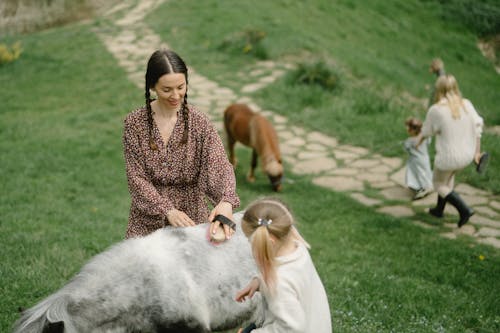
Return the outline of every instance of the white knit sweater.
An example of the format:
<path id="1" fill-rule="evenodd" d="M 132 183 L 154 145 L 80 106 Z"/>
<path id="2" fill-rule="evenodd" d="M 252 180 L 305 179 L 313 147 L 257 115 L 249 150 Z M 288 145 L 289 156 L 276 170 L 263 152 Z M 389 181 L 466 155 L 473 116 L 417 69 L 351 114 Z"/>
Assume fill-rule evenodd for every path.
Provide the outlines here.
<path id="1" fill-rule="evenodd" d="M 436 150 L 434 161 L 434 167 L 441 170 L 459 170 L 465 167 L 471 163 L 474 157 L 477 139 L 481 137 L 483 124 L 483 120 L 478 114 L 470 101 L 466 99 L 463 99 L 464 108 L 460 109 L 460 118 L 453 119 L 451 111 L 445 99 L 443 99 L 431 106 L 428 111 L 423 125 L 421 134 L 425 137 L 436 136 L 435 144 Z"/>
<path id="2" fill-rule="evenodd" d="M 260 290 L 264 297 L 267 305 L 263 327 L 252 331 L 253 333 L 332 333 L 331 320 L 327 296 L 325 290 L 306 247 L 301 243 L 297 243 L 297 248 L 293 253 L 276 258 L 279 264 L 277 268 L 277 284 L 275 294 L 271 295 L 262 280 L 260 284 Z"/>

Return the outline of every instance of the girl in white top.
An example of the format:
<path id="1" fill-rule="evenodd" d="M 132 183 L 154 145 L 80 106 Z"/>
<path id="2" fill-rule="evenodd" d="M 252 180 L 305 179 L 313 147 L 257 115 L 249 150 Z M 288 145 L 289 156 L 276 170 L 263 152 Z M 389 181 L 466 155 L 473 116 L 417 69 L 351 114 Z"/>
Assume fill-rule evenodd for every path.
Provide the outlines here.
<path id="1" fill-rule="evenodd" d="M 251 298 L 256 291 L 261 291 L 266 304 L 265 317 L 262 327 L 251 330 L 255 333 L 273 332 L 294 333 L 332 333 L 331 318 L 327 296 L 323 285 L 318 275 L 308 251 L 309 246 L 300 235 L 294 226 L 294 220 L 288 208 L 280 201 L 268 198 L 258 200 L 249 205 L 245 212 L 241 223 L 243 232 L 250 240 L 254 257 L 261 274 L 251 280 L 249 284 L 236 294 L 236 301 L 243 302 L 247 297 Z M 238 333 L 244 331 L 240 329 Z"/>
<path id="2" fill-rule="evenodd" d="M 454 76 L 448 74 L 439 77 L 436 83 L 436 96 L 435 103 L 429 109 L 421 131 L 421 144 L 427 137 L 436 136 L 435 144 L 436 152 L 434 160 L 434 172 L 433 176 L 434 188 L 438 193 L 438 201 L 437 206 L 429 210 L 430 214 L 442 218 L 446 202 L 451 203 L 458 211 L 460 215 L 458 227 L 464 225 L 474 213 L 454 190 L 454 179 L 456 173 L 474 161 L 478 164 L 481 157 L 480 148 L 480 140 L 482 132 L 483 120 L 478 114 L 470 101 L 462 98 L 457 82 Z"/>

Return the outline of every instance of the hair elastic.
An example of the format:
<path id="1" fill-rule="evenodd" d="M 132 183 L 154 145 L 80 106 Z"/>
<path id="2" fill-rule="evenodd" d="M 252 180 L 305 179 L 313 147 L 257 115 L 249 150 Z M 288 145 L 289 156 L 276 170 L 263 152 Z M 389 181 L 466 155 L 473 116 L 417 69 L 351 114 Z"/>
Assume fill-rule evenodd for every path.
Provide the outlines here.
<path id="1" fill-rule="evenodd" d="M 258 222 L 257 222 L 259 226 L 266 226 L 266 227 L 270 225 L 271 223 L 272 225 L 272 219 L 266 219 L 258 218 Z"/>

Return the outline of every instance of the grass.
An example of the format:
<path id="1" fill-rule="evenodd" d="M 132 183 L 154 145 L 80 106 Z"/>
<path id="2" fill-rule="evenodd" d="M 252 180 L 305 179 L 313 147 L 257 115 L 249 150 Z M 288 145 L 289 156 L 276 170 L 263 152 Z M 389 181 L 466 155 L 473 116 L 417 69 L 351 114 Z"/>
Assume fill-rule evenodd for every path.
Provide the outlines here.
<path id="1" fill-rule="evenodd" d="M 258 57 L 244 52 L 243 48 L 226 50 L 219 47 L 230 37 L 249 30 L 265 33 L 265 37 L 259 41 L 259 47 L 266 51 L 267 58 L 278 63 L 285 61 L 297 65 L 307 62 L 323 62 L 339 73 L 343 90 L 330 93 L 316 86 L 292 85 L 287 76 L 252 95 L 260 106 L 282 114 L 303 127 L 316 130 L 335 137 L 344 142 L 366 147 L 383 155 L 406 157 L 398 142 L 406 138 L 404 120 L 409 116 L 425 117 L 426 105 L 434 79 L 428 72 L 430 61 L 437 55 L 444 60 L 447 71 L 456 75 L 464 96 L 470 99 L 489 127 L 500 124 L 500 115 L 497 104 L 500 78 L 489 61 L 483 57 L 476 45 L 476 37 L 467 26 L 457 25 L 468 11 L 458 11 L 456 21 L 452 20 L 449 2 L 380 0 L 366 2 L 318 0 L 312 2 L 280 1 L 260 1 L 250 2 L 239 0 L 228 3 L 212 0 L 200 2 L 192 1 L 165 4 L 147 18 L 150 26 L 191 64 L 203 74 L 234 90 L 239 90 L 246 82 L 237 73 L 247 73 L 258 66 Z M 471 169 L 459 174 L 459 180 L 500 194 L 500 165 L 494 156 L 500 156 L 500 148 L 496 143 L 498 136 L 486 133 L 481 144 L 493 157 L 486 175 L 479 176 Z M 196 15 L 191 14 L 196 7 Z"/>
<path id="2" fill-rule="evenodd" d="M 74 275 L 88 259 L 124 237 L 129 204 L 121 146 L 122 119 L 131 110 L 143 103 L 142 91 L 129 82 L 124 72 L 92 32 L 90 23 L 3 38 L 0 42 L 11 43 L 20 39 L 24 51 L 18 60 L 0 67 L 0 85 L 9 89 L 0 89 L 0 148 L 2 152 L 0 163 L 0 241 L 1 246 L 0 283 L 0 331 L 7 332 L 18 316 L 18 307 L 27 308 L 59 288 Z M 344 195 L 313 186 L 308 177 L 293 176 L 294 183 L 287 183 L 280 197 L 291 206 L 299 222 L 299 230 L 313 246 L 311 253 L 329 296 L 333 324 L 336 332 L 496 332 L 500 330 L 499 299 L 500 254 L 495 248 L 476 244 L 465 235 L 455 240 L 443 239 L 435 231 L 416 227 L 410 221 L 379 214 Z M 369 89 L 355 111 L 362 126 L 348 117 L 347 106 L 343 117 L 321 114 L 315 110 L 289 115 L 291 121 L 315 128 L 318 114 L 333 118 L 322 118 L 333 128 L 331 133 L 345 138 L 358 132 L 366 139 L 376 140 L 380 137 L 370 133 L 367 123 L 392 136 L 386 128 L 389 114 L 398 112 L 393 100 L 380 98 L 377 89 Z M 204 49 L 196 51 L 199 39 L 191 35 L 180 38 L 165 34 L 165 39 L 170 43 L 190 37 L 193 51 L 174 45 L 198 71 L 205 71 L 212 78 L 227 83 L 237 68 L 248 68 L 247 58 Z M 169 2 L 170 18 L 181 26 L 194 25 L 207 14 L 203 6 L 214 5 L 212 23 L 216 32 L 224 24 L 231 26 L 231 20 L 217 20 L 222 13 L 230 14 L 232 9 L 209 1 L 200 3 L 195 15 L 185 16 L 180 7 L 196 8 L 189 0 L 184 6 Z M 259 196 L 270 194 L 268 181 L 259 171 L 256 183 L 248 184 L 245 179 L 250 152 L 240 148 L 237 152 L 241 167 L 236 171 L 238 191 L 244 206 Z M 274 3 L 258 2 L 245 8 L 249 18 Z M 266 27 L 267 37 L 262 41 L 272 58 L 279 51 L 270 40 L 271 31 Z M 276 93 L 287 93 L 287 84 L 285 78 L 270 89 Z M 373 72 L 355 82 L 373 81 L 385 81 Z M 274 16 L 267 11 L 268 19 L 286 22 L 296 16 Z M 359 97 L 344 79 L 342 93 Z M 402 81 L 387 80 L 391 90 L 401 89 Z M 291 1 L 277 1 L 279 5 L 295 11 Z M 422 85 L 427 79 L 422 70 L 415 74 Z M 487 70 L 478 69 L 475 75 L 488 77 Z M 354 6 L 355 2 L 341 1 L 342 7 Z M 403 8 L 417 6 L 412 2 L 404 2 Z M 341 67 L 352 73 L 352 68 L 342 62 Z M 299 43 L 305 35 L 291 36 Z M 301 20 L 293 32 L 301 33 Z M 243 25 L 257 22 L 250 19 L 241 21 Z M 376 105 L 374 115 L 366 105 Z M 161 29 L 173 28 L 163 21 Z M 318 16 L 323 12 L 314 6 L 313 10 Z M 301 89 L 290 95 L 298 99 Z M 273 29 L 287 31 L 277 24 Z M 322 94 L 313 91 L 310 98 Z M 319 2 L 328 9 L 329 2 Z M 374 149 L 384 144 L 375 142 Z M 159 15 L 167 8 L 158 8 Z M 209 34 L 204 28 L 199 34 Z M 386 8 L 391 14 L 396 9 Z M 227 58 L 223 65 L 218 61 Z"/>
<path id="3" fill-rule="evenodd" d="M 76 26 L 65 29 L 57 29 L 20 37 L 25 48 L 20 59 L 0 68 L 0 84 L 10 89 L 2 89 L 0 120 L 1 173 L 0 228 L 2 249 L 0 274 L 2 299 L 0 331 L 6 332 L 17 316 L 17 306 L 26 306 L 57 288 L 72 275 L 85 260 L 123 237 L 128 209 L 128 197 L 120 148 L 122 117 L 134 104 L 133 94 L 123 94 L 122 91 L 135 91 L 135 87 L 126 79 L 123 72 L 86 27 Z M 110 81 L 107 77 L 116 77 L 121 79 Z M 81 52 L 81 45 L 85 45 L 85 52 Z"/>

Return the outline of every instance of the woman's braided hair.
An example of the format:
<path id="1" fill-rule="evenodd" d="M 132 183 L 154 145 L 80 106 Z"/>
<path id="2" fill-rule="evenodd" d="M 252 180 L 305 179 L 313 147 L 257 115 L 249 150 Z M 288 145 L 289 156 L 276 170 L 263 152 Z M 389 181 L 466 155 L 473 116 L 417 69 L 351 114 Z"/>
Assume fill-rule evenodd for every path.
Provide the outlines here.
<path id="1" fill-rule="evenodd" d="M 150 91 L 157 83 L 161 76 L 172 73 L 180 73 L 184 74 L 187 86 L 188 82 L 188 70 L 186 64 L 178 54 L 173 51 L 164 49 L 160 49 L 153 53 L 147 63 L 147 70 L 145 76 L 145 97 L 147 113 L 149 136 L 149 142 L 151 149 L 155 150 L 159 149 L 153 139 L 153 112 L 151 106 L 152 99 Z M 187 101 L 187 90 L 186 92 L 181 111 L 181 116 L 184 121 L 184 131 L 181 143 L 185 144 L 187 142 L 188 134 L 188 125 L 189 115 Z"/>

